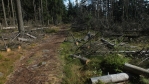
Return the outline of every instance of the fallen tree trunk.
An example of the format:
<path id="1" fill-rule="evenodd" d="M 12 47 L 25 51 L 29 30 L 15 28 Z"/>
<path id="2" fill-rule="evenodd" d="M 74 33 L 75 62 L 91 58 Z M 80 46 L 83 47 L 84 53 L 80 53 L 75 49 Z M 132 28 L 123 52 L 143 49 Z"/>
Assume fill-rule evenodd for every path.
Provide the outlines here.
<path id="1" fill-rule="evenodd" d="M 14 29 L 18 27 L 16 27 L 3 27 L 3 29 Z"/>
<path id="2" fill-rule="evenodd" d="M 43 28 L 34 28 L 36 29 L 31 29 L 31 31 L 43 30 Z"/>
<path id="3" fill-rule="evenodd" d="M 74 37 L 72 33 L 69 34 L 72 36 L 72 37 L 74 41 L 75 45 L 79 46 L 78 45 L 79 43 L 78 42 L 75 37 Z"/>
<path id="4" fill-rule="evenodd" d="M 86 65 L 89 61 L 90 62 L 91 61 L 87 58 L 83 57 L 79 55 L 80 56 L 74 55 L 70 55 L 72 56 L 79 59 L 84 62 L 85 62 Z"/>
<path id="5" fill-rule="evenodd" d="M 23 38 L 18 37 L 18 40 L 21 41 L 26 42 L 31 40 L 24 38 Z"/>
<path id="6" fill-rule="evenodd" d="M 126 63 L 125 62 L 124 69 L 136 74 L 140 75 L 144 75 L 149 76 L 149 70 L 143 68 L 133 65 Z"/>
<path id="7" fill-rule="evenodd" d="M 39 30 L 48 29 L 50 27 L 40 27 L 42 28 L 37 28 L 31 29 L 31 31 L 35 31 Z"/>
<path id="8" fill-rule="evenodd" d="M 135 53 L 137 51 L 96 51 L 96 53 Z"/>
<path id="9" fill-rule="evenodd" d="M 120 73 L 118 74 L 113 74 L 99 77 L 95 77 L 91 78 L 91 80 L 92 84 L 95 84 L 99 82 L 100 81 L 104 83 L 109 83 L 120 82 L 125 81 L 129 79 L 129 76 L 125 73 Z"/>
<path id="10" fill-rule="evenodd" d="M 109 48 L 114 48 L 114 44 L 113 44 L 102 38 L 101 41 L 103 43 Z"/>
<path id="11" fill-rule="evenodd" d="M 96 51 L 96 53 L 125 53 L 132 54 L 138 52 L 136 51 Z M 149 51 L 141 51 L 141 53 L 149 53 Z"/>
<path id="12" fill-rule="evenodd" d="M 15 26 L 11 26 L 13 27 L 4 27 L 1 29 L 14 29 L 19 28 Z M 24 26 L 24 28 L 30 27 L 28 26 Z"/>
<path id="13" fill-rule="evenodd" d="M 26 33 L 26 35 L 32 38 L 36 39 L 37 37 L 34 36 L 30 34 Z"/>

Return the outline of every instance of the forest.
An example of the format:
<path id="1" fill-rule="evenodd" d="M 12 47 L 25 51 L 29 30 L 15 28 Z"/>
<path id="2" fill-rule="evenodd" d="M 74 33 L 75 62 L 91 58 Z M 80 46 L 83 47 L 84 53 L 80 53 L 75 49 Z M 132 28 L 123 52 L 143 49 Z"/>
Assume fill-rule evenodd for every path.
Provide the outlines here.
<path id="1" fill-rule="evenodd" d="M 0 0 L 0 84 L 67 84 L 149 84 L 149 27 L 149 0 L 73 0 L 7 0 Z"/>

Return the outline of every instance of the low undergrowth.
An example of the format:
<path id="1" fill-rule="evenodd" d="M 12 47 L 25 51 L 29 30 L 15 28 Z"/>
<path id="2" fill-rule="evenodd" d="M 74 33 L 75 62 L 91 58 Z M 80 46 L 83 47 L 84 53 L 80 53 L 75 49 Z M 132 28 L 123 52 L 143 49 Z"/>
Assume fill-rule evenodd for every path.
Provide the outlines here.
<path id="1" fill-rule="evenodd" d="M 20 58 L 20 55 L 19 54 L 15 56 L 13 55 L 16 53 L 12 52 L 7 52 L 9 53 L 4 52 L 0 52 L 0 72 L 2 73 L 0 79 L 0 84 L 4 84 L 6 81 L 7 77 L 13 70 L 14 62 Z"/>
<path id="2" fill-rule="evenodd" d="M 73 43 L 73 41 L 66 41 L 61 44 L 60 55 L 61 57 L 64 61 L 64 75 L 62 84 L 91 84 L 90 78 L 104 75 L 111 74 L 115 73 L 122 72 L 123 66 L 125 62 L 128 62 L 128 59 L 125 57 L 117 53 L 111 54 L 113 53 L 103 54 L 105 55 L 101 54 L 96 55 L 95 53 L 88 55 L 82 54 L 86 52 L 86 53 L 90 51 L 89 50 L 82 48 L 77 51 L 75 50 L 85 42 L 81 43 L 81 41 L 78 46 Z M 82 63 L 82 61 L 80 59 L 74 58 L 71 56 L 73 54 L 80 55 L 89 59 L 90 61 L 90 62 L 86 64 Z M 74 36 L 76 35 L 76 38 L 79 38 L 80 35 L 79 34 L 75 34 Z M 68 38 L 72 40 L 74 38 Z M 98 84 L 102 84 L 100 81 Z M 92 47 L 91 45 L 89 49 Z M 84 50 L 81 50 L 82 49 Z M 84 51 L 85 50 L 87 51 Z"/>
<path id="3" fill-rule="evenodd" d="M 61 48 L 60 53 L 61 58 L 64 60 L 64 69 L 63 67 L 64 72 L 64 76 L 62 82 L 63 80 L 62 84 L 80 84 L 80 78 L 79 80 L 80 76 L 80 72 L 79 74 L 81 66 L 81 65 L 79 60 L 76 60 L 71 57 L 70 58 L 70 54 L 71 54 L 75 51 L 72 50 L 73 46 L 72 47 L 71 43 L 67 42 L 65 42 L 61 44 Z"/>

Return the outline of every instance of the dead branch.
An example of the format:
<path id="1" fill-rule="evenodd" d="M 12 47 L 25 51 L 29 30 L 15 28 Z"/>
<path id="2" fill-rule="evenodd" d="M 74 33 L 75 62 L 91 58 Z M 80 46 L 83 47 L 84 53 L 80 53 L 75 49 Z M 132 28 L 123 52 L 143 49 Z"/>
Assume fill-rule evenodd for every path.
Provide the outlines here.
<path id="1" fill-rule="evenodd" d="M 20 34 L 19 32 L 11 41 L 14 41 Z"/>
<path id="2" fill-rule="evenodd" d="M 149 57 L 146 58 L 139 63 L 138 65 L 139 65 L 148 59 L 149 59 Z"/>
<path id="3" fill-rule="evenodd" d="M 114 48 L 114 44 L 113 44 L 102 38 L 101 41 L 103 43 L 109 48 L 111 49 L 112 48 L 113 49 Z"/>

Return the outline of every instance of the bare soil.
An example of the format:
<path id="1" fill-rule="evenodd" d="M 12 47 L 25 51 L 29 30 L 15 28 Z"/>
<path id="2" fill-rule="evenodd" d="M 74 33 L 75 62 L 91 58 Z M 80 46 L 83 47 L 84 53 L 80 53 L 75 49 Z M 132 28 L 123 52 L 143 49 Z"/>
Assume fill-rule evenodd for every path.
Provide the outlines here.
<path id="1" fill-rule="evenodd" d="M 15 68 L 13 72 L 8 77 L 6 84 L 60 84 L 62 80 L 63 74 L 62 66 L 62 62 L 58 54 L 59 52 L 59 47 L 60 45 L 64 40 L 66 36 L 67 32 L 67 28 L 63 26 L 64 27 L 59 28 L 58 32 L 53 34 L 49 34 L 44 38 L 32 46 L 28 46 L 25 48 L 20 48 L 22 49 L 17 51 L 17 52 L 22 54 L 21 58 L 15 64 Z"/>

